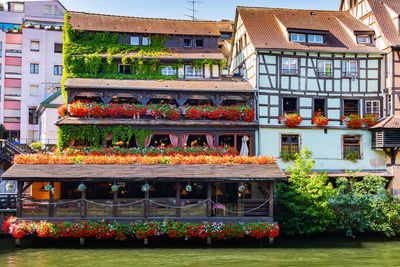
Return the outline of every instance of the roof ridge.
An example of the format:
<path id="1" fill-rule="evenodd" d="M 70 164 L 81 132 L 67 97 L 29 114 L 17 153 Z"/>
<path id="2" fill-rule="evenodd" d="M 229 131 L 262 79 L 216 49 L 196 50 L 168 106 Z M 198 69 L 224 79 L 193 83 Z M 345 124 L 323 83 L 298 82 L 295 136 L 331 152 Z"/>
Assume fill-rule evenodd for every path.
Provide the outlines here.
<path id="1" fill-rule="evenodd" d="M 237 8 L 248 9 L 252 8 L 257 9 L 266 9 L 273 10 L 292 11 L 304 11 L 317 12 L 332 13 L 336 13 L 347 14 L 349 13 L 345 11 L 331 10 L 327 10 L 309 9 L 299 9 L 283 8 L 265 7 L 247 6 L 237 6 Z"/>
<path id="2" fill-rule="evenodd" d="M 94 15 L 95 16 L 106 16 L 120 18 L 130 18 L 134 19 L 153 20 L 172 21 L 185 22 L 204 23 L 213 23 L 226 22 L 228 21 L 222 20 L 221 21 L 215 20 L 197 20 L 177 19 L 162 18 L 152 17 L 141 17 L 131 16 L 115 15 L 111 14 L 93 13 L 87 12 L 73 11 L 69 11 L 69 14 L 73 13 L 74 14 Z"/>

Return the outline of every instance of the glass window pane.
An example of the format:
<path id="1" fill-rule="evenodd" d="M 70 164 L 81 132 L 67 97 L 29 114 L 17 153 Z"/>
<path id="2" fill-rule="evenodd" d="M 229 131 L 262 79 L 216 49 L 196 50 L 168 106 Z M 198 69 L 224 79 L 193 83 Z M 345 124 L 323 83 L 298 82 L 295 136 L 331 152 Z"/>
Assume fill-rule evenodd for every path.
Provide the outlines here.
<path id="1" fill-rule="evenodd" d="M 131 37 L 131 45 L 135 45 L 138 46 L 139 44 L 139 37 Z"/>

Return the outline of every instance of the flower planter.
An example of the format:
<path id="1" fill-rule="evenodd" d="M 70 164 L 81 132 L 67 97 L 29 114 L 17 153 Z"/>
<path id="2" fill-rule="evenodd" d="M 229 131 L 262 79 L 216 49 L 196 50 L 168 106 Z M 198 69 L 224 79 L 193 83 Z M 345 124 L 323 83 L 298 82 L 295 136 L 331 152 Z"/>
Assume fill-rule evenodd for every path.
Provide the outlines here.
<path id="1" fill-rule="evenodd" d="M 358 129 L 363 127 L 364 121 L 359 115 L 355 114 L 352 114 L 348 116 L 343 116 L 341 119 L 342 123 L 346 125 L 348 127 L 354 129 Z"/>
<path id="2" fill-rule="evenodd" d="M 285 114 L 284 116 L 280 116 L 279 119 L 279 123 L 283 123 L 284 124 L 288 127 L 293 128 L 297 126 L 302 122 L 303 118 L 299 115 L 295 113 L 291 114 Z"/>
<path id="3" fill-rule="evenodd" d="M 364 123 L 366 126 L 367 127 L 372 127 L 378 123 L 378 119 L 376 115 L 374 114 L 366 114 L 364 117 Z"/>
<path id="4" fill-rule="evenodd" d="M 315 114 L 312 120 L 312 124 L 313 124 L 319 127 L 325 127 L 327 126 L 329 122 L 329 118 L 325 117 L 322 112 L 319 112 Z"/>

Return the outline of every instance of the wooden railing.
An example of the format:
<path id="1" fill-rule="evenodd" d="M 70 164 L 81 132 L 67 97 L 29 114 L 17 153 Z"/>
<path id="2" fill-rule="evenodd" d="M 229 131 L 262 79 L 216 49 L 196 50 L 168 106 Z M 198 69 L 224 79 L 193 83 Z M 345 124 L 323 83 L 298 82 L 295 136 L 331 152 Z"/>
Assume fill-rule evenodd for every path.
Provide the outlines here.
<path id="1" fill-rule="evenodd" d="M 16 202 L 17 194 L 15 193 L 0 193 L 0 213 L 3 212 L 15 212 L 16 210 Z"/>

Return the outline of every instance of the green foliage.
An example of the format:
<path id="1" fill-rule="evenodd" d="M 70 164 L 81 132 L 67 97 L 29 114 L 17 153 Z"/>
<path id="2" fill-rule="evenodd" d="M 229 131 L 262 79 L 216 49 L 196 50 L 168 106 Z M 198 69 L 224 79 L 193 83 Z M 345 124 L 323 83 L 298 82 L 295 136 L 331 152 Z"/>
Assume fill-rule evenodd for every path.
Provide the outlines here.
<path id="1" fill-rule="evenodd" d="M 116 126 L 110 126 L 105 128 L 100 131 L 102 131 L 102 135 L 104 139 L 110 134 L 112 134 L 112 143 L 115 144 L 120 141 L 129 144 L 129 143 L 131 139 L 134 134 L 134 129 L 131 128 L 133 127 L 118 125 Z"/>
<path id="2" fill-rule="evenodd" d="M 43 144 L 40 142 L 34 142 L 29 145 L 29 146 L 32 150 L 40 152 L 41 150 L 42 152 Z"/>
<path id="3" fill-rule="evenodd" d="M 0 124 L 0 138 L 4 138 L 4 134 L 6 131 L 6 130 L 3 124 Z"/>
<path id="4" fill-rule="evenodd" d="M 135 137 L 138 144 L 140 148 L 144 148 L 144 142 L 147 136 L 148 136 L 154 132 L 152 130 L 140 129 L 135 129 L 134 132 Z"/>
<path id="5" fill-rule="evenodd" d="M 358 153 L 354 152 L 350 152 L 344 155 L 344 159 L 352 161 L 353 163 L 357 162 L 357 161 L 360 157 L 360 155 Z"/>
<path id="6" fill-rule="evenodd" d="M 99 71 L 102 60 L 100 56 L 96 53 L 97 54 L 92 54 L 85 57 L 84 60 L 85 69 L 85 73 L 93 74 L 97 74 Z"/>
<path id="7" fill-rule="evenodd" d="M 282 161 L 287 162 L 296 160 L 296 157 L 297 153 L 288 153 L 282 152 L 280 155 L 280 156 L 282 160 Z"/>
<path id="8" fill-rule="evenodd" d="M 400 209 L 399 200 L 389 196 L 385 187 L 387 183 L 387 179 L 371 174 L 367 174 L 362 180 L 358 180 L 355 173 L 349 173 L 350 179 L 346 178 L 340 178 L 336 180 L 337 188 L 334 198 L 330 201 L 336 206 L 337 220 L 337 229 L 345 231 L 347 236 L 354 237 L 356 233 L 368 231 L 379 232 L 384 234 L 390 238 L 400 233 Z"/>
<path id="9" fill-rule="evenodd" d="M 279 183 L 276 187 L 276 194 L 277 218 L 284 232 L 289 235 L 298 234 L 311 234 L 320 233 L 326 231 L 329 225 L 331 225 L 335 217 L 334 212 L 329 200 L 334 193 L 332 185 L 328 182 L 328 178 L 326 174 L 311 173 L 316 161 L 312 160 L 312 153 L 305 147 L 296 158 L 294 165 L 287 169 L 290 175 L 287 183 Z"/>

